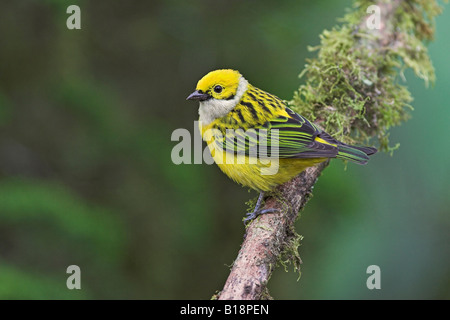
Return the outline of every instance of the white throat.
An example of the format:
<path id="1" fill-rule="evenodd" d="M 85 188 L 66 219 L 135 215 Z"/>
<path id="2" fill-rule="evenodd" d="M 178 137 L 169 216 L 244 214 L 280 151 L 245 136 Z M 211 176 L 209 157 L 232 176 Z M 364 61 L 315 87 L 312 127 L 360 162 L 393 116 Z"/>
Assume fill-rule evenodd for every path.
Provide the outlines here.
<path id="1" fill-rule="evenodd" d="M 200 101 L 199 114 L 199 119 L 203 125 L 207 125 L 216 119 L 224 116 L 228 114 L 239 102 L 246 91 L 248 87 L 248 82 L 245 78 L 241 76 L 237 90 L 236 94 L 233 99 L 227 100 L 221 100 L 212 98 L 208 100 L 204 101 Z"/>

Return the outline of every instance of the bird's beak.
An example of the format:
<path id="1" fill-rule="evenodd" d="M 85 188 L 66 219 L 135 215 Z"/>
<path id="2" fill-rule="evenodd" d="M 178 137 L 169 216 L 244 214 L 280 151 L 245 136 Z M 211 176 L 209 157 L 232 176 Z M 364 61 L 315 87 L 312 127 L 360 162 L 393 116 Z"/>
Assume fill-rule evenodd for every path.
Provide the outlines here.
<path id="1" fill-rule="evenodd" d="M 187 97 L 186 100 L 195 100 L 204 101 L 210 98 L 210 96 L 209 95 L 205 93 L 200 93 L 199 91 L 195 91 Z"/>

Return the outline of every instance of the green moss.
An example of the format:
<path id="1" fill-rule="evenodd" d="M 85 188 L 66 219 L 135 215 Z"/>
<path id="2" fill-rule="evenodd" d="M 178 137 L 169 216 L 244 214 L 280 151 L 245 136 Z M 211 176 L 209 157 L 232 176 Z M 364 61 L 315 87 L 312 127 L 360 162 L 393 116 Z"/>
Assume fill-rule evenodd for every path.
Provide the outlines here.
<path id="1" fill-rule="evenodd" d="M 210 300 L 218 300 L 220 296 L 221 291 L 217 290 L 216 291 L 212 296 Z"/>
<path id="2" fill-rule="evenodd" d="M 299 253 L 298 249 L 301 244 L 301 240 L 304 238 L 295 231 L 294 227 L 291 227 L 285 243 L 283 247 L 283 250 L 279 256 L 277 264 L 283 266 L 287 273 L 289 265 L 293 265 L 295 272 L 298 272 L 298 281 L 301 276 L 301 271 L 300 266 L 302 262 Z"/>
<path id="3" fill-rule="evenodd" d="M 245 202 L 245 203 L 247 207 L 247 213 L 249 213 L 253 212 L 256 206 L 257 201 L 259 196 L 252 198 Z M 262 205 L 265 203 L 263 202 L 261 205 Z M 243 220 L 245 218 L 244 216 Z"/>
<path id="4" fill-rule="evenodd" d="M 275 300 L 271 296 L 269 292 L 266 284 L 264 284 L 263 289 L 260 295 L 260 300 Z"/>
<path id="5" fill-rule="evenodd" d="M 336 138 L 349 143 L 366 143 L 373 138 L 377 138 L 380 150 L 393 152 L 399 145 L 389 146 L 389 129 L 402 123 L 410 118 L 412 97 L 404 83 L 403 71 L 410 67 L 417 76 L 424 80 L 426 84 L 434 82 L 434 70 L 424 42 L 432 39 L 434 31 L 434 17 L 442 11 L 436 1 L 424 0 L 403 1 L 395 12 L 392 20 L 394 24 L 385 27 L 395 31 L 396 37 L 394 42 L 387 45 L 377 45 L 378 34 L 359 27 L 367 14 L 366 9 L 373 1 L 356 1 L 353 10 L 348 12 L 341 20 L 344 24 L 325 31 L 320 35 L 320 46 L 308 48 L 317 52 L 317 57 L 308 60 L 306 65 L 299 77 L 306 77 L 306 82 L 295 93 L 290 105 L 294 110 L 315 121 Z"/>

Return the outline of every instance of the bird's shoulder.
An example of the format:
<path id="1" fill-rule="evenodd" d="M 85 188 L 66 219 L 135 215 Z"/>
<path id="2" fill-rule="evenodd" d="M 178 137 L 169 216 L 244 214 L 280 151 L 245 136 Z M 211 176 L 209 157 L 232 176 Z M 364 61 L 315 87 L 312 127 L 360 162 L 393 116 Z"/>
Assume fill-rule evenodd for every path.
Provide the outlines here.
<path id="1" fill-rule="evenodd" d="M 270 130 L 275 128 L 283 130 L 287 128 L 306 132 L 312 136 L 317 134 L 319 130 L 314 124 L 299 114 L 290 109 L 285 101 L 274 95 L 249 84 L 248 89 L 234 108 L 224 117 L 217 119 L 210 124 L 207 128 L 215 129 L 224 134 L 229 129 L 235 130 L 240 129 L 244 131 L 251 129 L 265 129 Z"/>
<path id="2" fill-rule="evenodd" d="M 240 129 L 247 130 L 253 128 L 257 128 L 272 120 L 282 116 L 288 117 L 289 116 L 286 110 L 287 105 L 285 101 L 274 95 L 249 84 L 247 90 L 233 109 L 223 118 L 217 119 L 216 124 L 220 127 L 224 127 L 232 129 Z"/>
<path id="3" fill-rule="evenodd" d="M 321 130 L 313 123 L 298 113 L 293 111 L 289 106 L 287 102 L 272 94 L 257 88 L 253 86 L 249 85 L 249 89 L 241 100 L 240 104 L 252 108 L 257 104 L 257 110 L 261 115 L 259 121 L 256 121 L 248 127 L 254 129 L 263 128 L 270 129 L 274 128 L 281 129 L 292 129 L 294 128 L 299 131 L 303 131 L 315 137 Z"/>

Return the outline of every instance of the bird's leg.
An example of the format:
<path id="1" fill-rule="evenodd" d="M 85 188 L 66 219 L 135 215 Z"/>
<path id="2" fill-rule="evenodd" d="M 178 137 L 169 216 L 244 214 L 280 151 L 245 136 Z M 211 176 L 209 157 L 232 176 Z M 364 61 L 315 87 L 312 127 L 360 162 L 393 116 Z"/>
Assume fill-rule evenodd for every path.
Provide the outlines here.
<path id="1" fill-rule="evenodd" d="M 261 204 L 263 200 L 264 196 L 264 192 L 260 192 L 254 211 L 246 214 L 246 218 L 244 220 L 244 224 L 245 224 L 249 221 L 255 219 L 257 216 L 268 213 L 273 213 L 279 210 L 273 208 L 262 210 L 260 210 Z"/>

